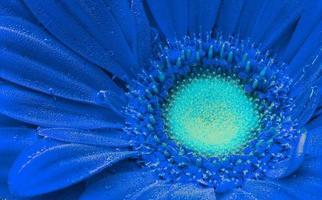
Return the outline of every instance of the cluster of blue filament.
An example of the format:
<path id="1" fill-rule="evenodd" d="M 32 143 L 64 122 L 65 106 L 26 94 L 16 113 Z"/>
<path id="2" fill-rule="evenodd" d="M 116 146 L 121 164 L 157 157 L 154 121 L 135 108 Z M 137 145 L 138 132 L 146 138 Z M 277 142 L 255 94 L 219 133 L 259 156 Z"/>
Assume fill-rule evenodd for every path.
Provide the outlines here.
<path id="1" fill-rule="evenodd" d="M 194 182 L 206 187 L 214 187 L 217 192 L 223 192 L 232 188 L 241 186 L 246 179 L 263 179 L 267 170 L 274 169 L 275 164 L 290 157 L 292 144 L 299 135 L 296 129 L 296 124 L 290 117 L 290 113 L 293 107 L 293 101 L 289 96 L 289 88 L 291 81 L 284 73 L 283 64 L 277 63 L 268 52 L 263 53 L 249 41 L 242 41 L 232 37 L 225 41 L 221 36 L 214 38 L 209 36 L 204 38 L 198 37 L 187 37 L 182 40 L 167 44 L 158 54 L 156 59 L 151 62 L 150 68 L 139 75 L 137 80 L 129 86 L 128 105 L 125 111 L 127 115 L 127 124 L 125 128 L 132 148 L 140 153 L 139 164 L 152 170 L 162 179 L 174 182 Z M 210 72 L 236 81 L 243 87 L 246 94 L 256 103 L 260 118 L 260 125 L 254 137 L 240 152 L 220 157 L 209 157 L 193 151 L 169 137 L 165 126 L 164 113 L 164 107 L 171 90 L 178 81 L 197 75 L 204 72 Z"/>

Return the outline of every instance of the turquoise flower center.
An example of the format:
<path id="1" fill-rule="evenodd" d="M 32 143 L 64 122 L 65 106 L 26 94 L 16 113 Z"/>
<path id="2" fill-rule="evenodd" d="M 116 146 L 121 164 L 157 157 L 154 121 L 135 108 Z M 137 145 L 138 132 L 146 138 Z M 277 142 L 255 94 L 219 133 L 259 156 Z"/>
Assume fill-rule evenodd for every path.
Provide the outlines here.
<path id="1" fill-rule="evenodd" d="M 241 41 L 236 38 L 225 40 L 221 37 L 213 38 L 209 34 L 205 37 L 186 37 L 173 43 L 168 43 L 156 56 L 147 70 L 142 73 L 128 88 L 128 105 L 125 109 L 127 125 L 124 129 L 132 148 L 140 153 L 138 164 L 151 169 L 161 179 L 176 182 L 194 182 L 206 187 L 214 188 L 218 194 L 242 185 L 247 179 L 261 179 L 271 176 L 272 172 L 293 155 L 293 146 L 300 133 L 291 117 L 294 104 L 293 99 L 289 95 L 291 81 L 288 76 L 284 74 L 283 66 L 270 57 L 269 53 L 264 53 L 248 41 Z"/>
<path id="2" fill-rule="evenodd" d="M 259 126 L 260 117 L 256 109 L 256 105 L 252 101 L 245 93 L 238 83 L 228 79 L 210 75 L 205 75 L 182 81 L 173 89 L 166 108 L 165 116 L 167 129 L 170 136 L 172 138 L 188 148 L 207 156 L 221 156 L 238 152 L 244 147 L 247 142 L 253 138 L 255 129 Z"/>

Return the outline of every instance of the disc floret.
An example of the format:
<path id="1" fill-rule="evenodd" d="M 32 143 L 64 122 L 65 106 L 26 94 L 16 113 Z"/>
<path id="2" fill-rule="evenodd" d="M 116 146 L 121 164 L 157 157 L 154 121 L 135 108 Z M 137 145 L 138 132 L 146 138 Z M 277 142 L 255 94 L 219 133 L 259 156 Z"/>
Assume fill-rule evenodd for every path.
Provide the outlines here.
<path id="1" fill-rule="evenodd" d="M 267 170 L 274 168 L 275 164 L 290 157 L 292 145 L 299 135 L 290 113 L 293 107 L 293 101 L 289 96 L 289 87 L 292 81 L 284 74 L 283 66 L 270 57 L 269 53 L 264 54 L 251 43 L 232 38 L 226 41 L 221 38 L 188 38 L 169 44 L 159 52 L 156 59 L 152 61 L 149 69 L 142 73 L 134 83 L 130 85 L 128 95 L 129 103 L 126 109 L 127 117 L 127 125 L 125 129 L 130 139 L 132 148 L 140 152 L 141 156 L 139 163 L 152 169 L 160 178 L 175 182 L 195 182 L 208 187 L 214 187 L 218 193 L 239 186 L 247 179 L 260 179 L 264 177 Z M 178 110 L 186 108 L 182 100 L 177 97 L 187 98 L 183 94 L 188 90 L 192 83 L 199 83 L 200 80 L 208 82 L 208 86 L 198 87 L 204 90 L 211 84 L 216 87 L 224 83 L 230 85 L 238 91 L 231 100 L 244 105 L 246 115 L 250 114 L 243 125 L 236 118 L 235 122 L 245 129 L 239 129 L 243 136 L 228 148 L 214 151 L 205 145 L 206 141 L 196 144 L 187 139 L 184 131 L 179 131 L 188 129 L 201 132 L 186 118 L 186 127 L 182 128 L 182 123 L 177 127 L 170 123 L 177 122 L 181 111 L 176 110 L 174 105 L 180 105 Z M 225 113 L 227 118 L 240 115 L 235 112 L 226 112 L 225 106 L 215 105 L 209 107 L 207 102 L 202 102 L 201 106 L 221 112 Z M 195 110 L 197 116 L 204 116 L 204 121 L 211 120 L 212 115 Z M 215 128 L 205 122 L 202 130 L 206 133 L 209 127 Z M 226 91 L 228 98 L 220 98 L 226 105 L 230 97 Z M 209 98 L 205 93 L 198 101 Z M 246 98 L 237 100 L 238 94 Z M 220 105 L 220 100 L 215 102 Z"/>

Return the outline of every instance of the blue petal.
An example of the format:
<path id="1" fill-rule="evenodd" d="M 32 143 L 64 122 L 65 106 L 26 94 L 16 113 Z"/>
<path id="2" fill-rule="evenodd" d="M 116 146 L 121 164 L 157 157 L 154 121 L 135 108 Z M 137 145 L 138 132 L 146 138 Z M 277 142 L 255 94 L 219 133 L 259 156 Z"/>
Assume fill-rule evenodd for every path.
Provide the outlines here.
<path id="1" fill-rule="evenodd" d="M 94 197 L 98 200 L 111 200 L 124 199 L 133 195 L 137 192 L 141 190 L 148 185 L 149 185 L 157 181 L 153 174 L 146 172 L 142 170 L 135 170 L 133 171 L 121 172 L 117 172 L 113 175 L 108 175 L 100 180 L 89 185 L 86 189 L 81 198 L 81 200 L 89 200 Z"/>
<path id="2" fill-rule="evenodd" d="M 131 8 L 135 22 L 136 25 L 137 39 L 136 53 L 139 60 L 140 65 L 145 66 L 149 64 L 149 59 L 151 55 L 151 46 L 152 42 L 151 35 L 151 28 L 142 4 L 141 1 L 131 1 Z"/>
<path id="3" fill-rule="evenodd" d="M 196 200 L 215 200 L 216 196 L 213 188 L 202 188 L 199 186 L 192 184 L 179 184 L 181 183 L 168 184 L 160 182 L 156 182 L 156 183 L 149 185 L 132 197 L 129 199 L 134 200 L 148 199 L 169 200 L 179 200 L 183 199 Z"/>
<path id="4" fill-rule="evenodd" d="M 0 130 L 0 187 L 0 198 L 9 199 L 17 199 L 9 192 L 7 181 L 8 177 L 8 173 L 14 161 L 18 155 L 22 150 L 27 148 L 33 144 L 37 141 L 36 131 L 34 129 L 22 128 L 6 128 L 2 127 Z"/>
<path id="5" fill-rule="evenodd" d="M 19 120 L 29 123 L 49 127 L 96 128 L 101 128 L 105 127 L 114 128 L 120 128 L 124 125 L 121 124 L 122 120 L 118 115 L 106 109 L 97 106 L 70 101 L 28 90 L 8 83 L 0 83 L 0 113 Z"/>
<path id="6" fill-rule="evenodd" d="M 314 113 L 318 106 L 321 96 L 321 91 L 316 86 L 311 88 L 311 89 L 306 91 L 295 99 L 295 105 L 296 105 L 292 112 L 293 117 L 298 120 L 298 126 L 301 127 L 309 121 L 314 114 Z"/>
<path id="7" fill-rule="evenodd" d="M 305 151 L 306 146 L 308 145 L 306 140 L 307 136 L 307 132 L 303 132 L 299 137 L 297 141 L 295 141 L 295 144 L 293 144 L 292 154 L 290 158 L 286 160 L 283 160 L 273 166 L 276 167 L 267 171 L 266 174 L 267 177 L 275 179 L 279 179 L 287 176 L 291 174 L 297 170 L 301 165 L 304 159 Z"/>
<path id="8" fill-rule="evenodd" d="M 321 190 L 322 186 L 322 174 L 321 170 L 322 162 L 322 155 L 320 150 L 320 155 L 309 155 L 304 161 L 301 167 L 297 172 L 292 175 L 280 180 L 276 181 L 268 181 L 270 180 L 262 181 L 254 181 L 246 182 L 242 189 L 252 194 L 256 197 L 260 199 L 295 199 L 304 200 L 308 199 L 317 200 L 321 198 L 322 192 Z"/>
<path id="9" fill-rule="evenodd" d="M 105 73 L 97 67 L 89 64 L 66 48 L 61 45 L 48 34 L 36 26 L 24 20 L 8 17 L 0 17 L 0 56 L 1 62 L 0 77 L 11 82 L 45 93 L 78 101 L 85 102 L 95 103 L 96 95 L 99 90 L 110 90 L 114 92 L 121 93 L 121 91 Z"/>
<path id="10" fill-rule="evenodd" d="M 261 1 L 253 0 L 248 0 L 246 1 L 239 1 L 238 5 L 243 4 L 242 8 L 238 7 L 233 11 L 228 9 L 227 15 L 231 18 L 229 21 L 222 20 L 222 23 L 226 22 L 227 29 L 226 33 L 234 33 L 244 39 L 250 38 L 252 42 L 254 42 L 262 46 L 262 48 L 272 50 L 277 53 L 277 57 L 281 57 L 279 53 L 283 51 L 292 36 L 294 29 L 303 9 L 303 2 L 295 0 L 265 0 Z M 238 17 L 238 22 L 236 28 L 234 28 L 236 19 Z M 232 7 L 237 6 L 230 3 L 228 6 Z M 231 24 L 227 22 L 232 21 Z"/>
<path id="11" fill-rule="evenodd" d="M 136 156 L 136 152 L 111 152 L 106 149 L 77 144 L 66 144 L 48 141 L 40 143 L 23 152 L 18 158 L 12 168 L 9 175 L 9 185 L 12 192 L 20 196 L 30 196 L 37 195 L 61 189 L 83 180 L 122 160 Z"/>
<path id="12" fill-rule="evenodd" d="M 247 192 L 242 189 L 238 188 L 240 189 L 235 189 L 229 192 L 223 194 L 217 195 L 217 199 L 220 200 L 260 200 L 254 196 L 253 195 L 252 193 Z"/>
<path id="13" fill-rule="evenodd" d="M 314 0 L 306 2 L 305 8 L 302 15 L 301 16 L 295 30 L 285 52 L 283 54 L 282 60 L 286 61 L 284 62 L 289 62 L 293 58 L 303 45 L 305 41 L 313 32 L 320 22 L 322 17 L 322 1 L 318 0 Z"/>
<path id="14" fill-rule="evenodd" d="M 308 200 L 306 199 L 314 200 L 318 200 L 321 198 L 322 192 L 321 190 L 322 186 L 322 179 L 317 177 L 299 173 L 284 179 L 279 181 L 279 182 L 282 186 L 290 188 L 293 191 L 294 195 L 298 197 L 298 199 L 303 200 Z"/>
<path id="15" fill-rule="evenodd" d="M 277 182 L 266 180 L 251 180 L 246 182 L 243 186 L 242 190 L 253 195 L 256 198 L 262 200 L 282 199 L 285 200 L 292 200 L 296 199 L 297 195 L 293 193 L 295 191 L 293 191 L 287 187 L 285 187 L 281 185 Z"/>
<path id="16" fill-rule="evenodd" d="M 214 189 L 208 188 L 201 188 L 195 185 L 191 184 L 168 184 L 162 181 L 159 181 L 155 175 L 150 172 L 137 168 L 132 168 L 124 171 L 120 170 L 121 171 L 116 170 L 114 174 L 110 174 L 103 178 L 89 185 L 88 187 L 82 196 L 82 200 L 92 199 L 94 195 L 97 200 L 109 199 L 113 200 L 124 199 L 138 200 L 145 199 L 188 199 L 206 199 L 204 200 L 212 199 L 216 199 L 215 196 Z"/>
<path id="17" fill-rule="evenodd" d="M 134 28 L 135 24 L 133 18 L 129 10 L 130 5 L 128 1 L 122 0 L 121 2 L 117 1 L 98 1 L 82 0 L 60 1 L 48 0 L 50 1 L 27 0 L 26 4 L 41 23 L 54 35 L 66 45 L 92 62 L 99 65 L 124 80 L 128 80 L 139 67 L 137 59 L 132 49 L 137 41 Z M 117 13 L 119 11 L 123 12 Z"/>
<path id="18" fill-rule="evenodd" d="M 0 127 L 21 127 L 25 125 L 25 124 L 21 122 L 11 118 L 4 115 L 0 114 Z"/>
<path id="19" fill-rule="evenodd" d="M 177 38 L 181 39 L 180 38 L 188 34 L 192 35 L 200 33 L 207 33 L 211 32 L 216 18 L 219 7 L 220 1 L 214 0 L 194 1 L 196 0 L 174 0 L 158 1 L 148 0 L 147 4 L 154 19 L 162 32 L 166 37 L 168 39 L 173 41 Z"/>
<path id="20" fill-rule="evenodd" d="M 308 199 L 317 200 L 321 198 L 322 194 L 322 174 L 321 170 L 322 162 L 322 156 L 321 151 L 320 149 L 320 154 L 313 155 L 311 154 L 307 156 L 302 166 L 301 167 L 295 174 L 284 179 L 279 180 L 279 184 L 292 190 L 295 195 L 299 197 L 299 199 L 304 200 Z"/>
<path id="21" fill-rule="evenodd" d="M 221 6 L 220 9 L 217 24 L 216 22 L 216 27 L 219 31 L 223 33 L 223 35 L 227 36 L 233 33 L 236 28 L 242 9 L 244 2 L 243 0 L 226 0 L 228 1 L 223 1 Z"/>
<path id="22" fill-rule="evenodd" d="M 186 18 L 183 17 L 187 17 L 187 2 L 185 1 L 181 1 L 181 2 L 176 0 L 172 1 L 166 0 L 163 1 L 147 0 L 147 4 L 153 17 L 162 33 L 166 36 L 166 38 L 170 40 L 174 40 L 177 35 L 179 37 L 187 33 L 187 22 Z M 174 15 L 172 18 L 172 12 L 176 9 L 174 5 L 179 4 L 180 8 L 178 13 L 176 13 L 176 17 L 182 20 L 177 20 L 178 24 L 174 19 Z M 173 6 L 169 6 L 169 4 L 173 4 Z"/>
<path id="23" fill-rule="evenodd" d="M 249 0 L 245 1 L 240 1 L 239 4 L 245 3 L 244 4 L 241 13 L 240 12 L 238 23 L 236 27 L 236 34 L 241 36 L 243 38 L 249 38 L 249 36 L 253 30 L 256 26 L 254 25 L 259 18 L 257 16 L 261 14 L 259 13 L 264 12 L 264 10 L 265 2 L 256 0 Z M 228 20 L 226 26 L 230 26 Z M 235 13 L 231 13 L 232 17 Z M 255 40 L 256 40 L 256 36 L 255 38 L 251 38 Z M 266 13 L 270 13 L 272 12 L 268 12 Z"/>
<path id="24" fill-rule="evenodd" d="M 36 22 L 36 20 L 31 13 L 22 0 L 2 0 L 0 6 L 0 16 L 11 16 L 23 18 L 30 21 L 35 22 Z"/>
<path id="25" fill-rule="evenodd" d="M 312 118 L 310 122 L 305 125 L 305 126 L 309 133 L 313 132 L 317 133 L 320 128 L 321 130 L 322 126 L 322 115 L 320 114 L 315 113 L 318 114 L 313 117 L 315 118 Z M 315 110 L 317 111 L 321 110 L 319 109 Z"/>
<path id="26" fill-rule="evenodd" d="M 321 68 L 322 62 L 322 33 L 321 35 L 322 27 L 322 20 L 314 29 L 314 30 L 306 40 L 302 47 L 299 50 L 291 61 L 286 71 L 290 74 L 290 77 L 294 79 L 295 83 L 293 84 L 292 93 L 295 96 L 299 96 L 301 93 L 301 91 L 304 91 L 311 87 L 314 81 L 321 77 L 322 67 Z"/>
<path id="27" fill-rule="evenodd" d="M 288 6 L 287 2 L 290 3 L 290 1 L 272 0 L 266 0 L 259 2 L 261 3 L 261 7 L 256 14 L 255 21 L 253 22 L 249 36 L 254 42 L 259 43 L 260 43 L 262 38 L 265 34 L 267 30 L 272 24 L 275 19 L 278 18 L 282 10 L 285 6 L 286 5 Z"/>
<path id="28" fill-rule="evenodd" d="M 188 12 L 189 16 L 188 20 L 189 32 L 190 35 L 201 33 L 209 33 L 211 32 L 218 14 L 218 12 L 220 5 L 221 0 L 202 0 L 198 1 L 194 0 L 188 0 Z"/>
<path id="29" fill-rule="evenodd" d="M 198 186 L 194 184 L 173 184 L 166 199 L 179 200 L 185 199 L 194 200 L 214 200 L 216 199 L 216 195 L 213 188 L 201 188 Z"/>
<path id="30" fill-rule="evenodd" d="M 322 117 L 319 117 L 313 121 L 307 129 L 308 129 L 307 148 L 306 153 L 310 155 L 311 156 L 322 156 L 322 131 L 321 133 L 322 127 Z"/>
<path id="31" fill-rule="evenodd" d="M 106 132 L 106 134 L 98 134 L 98 133 L 94 131 L 66 128 L 48 128 L 44 129 L 40 129 L 38 132 L 39 135 L 53 139 L 61 141 L 81 144 L 85 144 L 98 146 L 113 147 L 127 147 L 129 146 L 129 142 L 125 140 L 123 140 L 113 134 L 116 131 L 111 130 Z M 120 136 L 120 133 L 116 133 L 119 134 Z"/>
<path id="32" fill-rule="evenodd" d="M 0 154 L 3 155 L 7 154 L 8 155 L 13 153 L 15 154 L 20 152 L 20 151 L 34 143 L 37 139 L 37 137 L 36 130 L 27 128 L 4 127 L 3 127 L 0 127 Z M 5 160 L 4 159 L 3 157 L 1 161 Z"/>
<path id="33" fill-rule="evenodd" d="M 291 37 L 291 36 L 293 32 L 293 28 L 296 24 L 300 16 L 301 12 L 303 8 L 303 2 L 295 0 L 290 0 L 292 1 L 285 1 L 283 8 L 280 13 L 278 13 L 270 25 L 269 25 L 262 38 L 263 48 L 268 49 L 273 49 L 282 48 L 279 46 L 285 46 L 284 44 L 287 40 L 287 38 Z M 277 11 L 271 10 L 268 6 L 268 10 L 271 12 L 275 12 Z"/>
<path id="34" fill-rule="evenodd" d="M 80 196 L 84 190 L 84 184 L 80 183 L 72 186 L 65 189 L 60 190 L 56 192 L 49 193 L 47 194 L 34 197 L 30 198 L 26 198 L 29 200 L 75 200 L 79 199 Z M 24 199 L 26 199 L 25 197 Z"/>

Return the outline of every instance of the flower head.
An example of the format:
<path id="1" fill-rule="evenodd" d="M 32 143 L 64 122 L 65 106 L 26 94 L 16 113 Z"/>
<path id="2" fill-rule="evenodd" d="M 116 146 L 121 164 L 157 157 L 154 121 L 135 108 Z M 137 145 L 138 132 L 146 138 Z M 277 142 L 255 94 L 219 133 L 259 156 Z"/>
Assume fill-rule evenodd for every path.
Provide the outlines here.
<path id="1" fill-rule="evenodd" d="M 322 4 L 318 1 L 241 1 L 185 0 L 163 1 L 144 0 L 130 1 L 92 1 L 88 0 L 58 1 L 15 0 L 5 2 L 0 8 L 0 131 L 0 155 L 4 158 L 0 163 L 2 171 L 0 178 L 0 198 L 82 199 L 320 199 L 322 186 L 321 161 L 321 98 Z"/>

